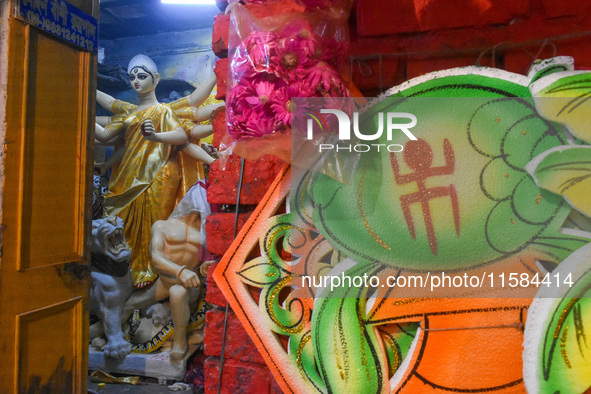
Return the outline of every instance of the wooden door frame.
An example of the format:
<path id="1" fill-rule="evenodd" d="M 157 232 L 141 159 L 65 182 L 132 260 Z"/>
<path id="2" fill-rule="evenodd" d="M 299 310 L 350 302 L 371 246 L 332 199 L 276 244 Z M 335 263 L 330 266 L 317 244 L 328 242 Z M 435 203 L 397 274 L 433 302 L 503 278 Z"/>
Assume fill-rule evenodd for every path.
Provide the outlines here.
<path id="1" fill-rule="evenodd" d="M 12 1 L 0 1 L 0 94 L 0 140 L 2 144 L 0 147 L 0 206 L 2 208 L 4 180 L 4 158 L 6 148 L 4 143 L 6 130 L 6 108 L 7 102 L 5 93 L 7 90 L 7 82 L 8 58 L 7 54 L 8 44 L 9 22 L 11 17 L 12 5 Z M 2 239 L 3 225 L 0 229 L 0 268 L 2 261 Z M 0 207 L 0 223 L 2 223 L 2 210 Z"/>
<path id="2" fill-rule="evenodd" d="M 6 107 L 15 99 L 7 97 L 9 85 L 14 84 L 8 79 L 14 74 L 9 68 L 13 60 L 10 56 L 15 56 L 15 52 L 20 52 L 19 48 L 10 48 L 10 45 L 15 45 L 10 29 L 17 23 L 22 23 L 14 18 L 14 5 L 12 0 L 0 1 L 0 143 L 0 275 L 2 275 L 5 236 L 3 238 L 4 225 L 6 218 L 4 210 L 5 204 L 10 202 L 5 195 L 5 157 L 7 150 L 7 122 L 10 117 L 10 108 Z M 94 140 L 92 131 L 94 127 L 97 65 L 97 55 L 86 52 L 81 55 L 80 67 L 84 69 L 87 76 L 83 82 L 83 88 L 86 93 L 83 98 L 83 116 L 80 127 L 88 132 L 85 135 L 85 152 L 86 162 L 81 165 L 79 169 L 84 175 L 85 179 L 82 191 L 92 190 L 93 157 L 94 153 Z M 85 392 L 87 375 L 88 353 L 88 333 L 87 304 L 84 302 L 77 307 L 81 309 L 82 321 L 80 322 L 82 335 L 76 335 L 74 339 L 80 344 L 82 357 L 79 361 L 80 370 L 74 372 L 79 385 Z M 83 216 L 83 237 L 78 242 L 84 261 L 89 262 L 90 255 L 89 238 L 91 231 L 91 218 L 92 206 L 90 193 L 84 193 L 80 209 Z M 98 0 L 92 0 L 93 4 L 92 8 L 98 14 Z M 7 383 L 0 391 L 12 386 L 13 382 L 4 382 Z M 17 380 L 18 368 L 11 366 L 10 370 L 16 368 L 14 375 Z M 83 299 L 88 300 L 88 294 L 83 294 Z M 65 305 L 72 301 L 65 300 Z M 35 29 L 31 26 L 26 29 Z M 0 351 L 5 350 L 0 347 Z"/>

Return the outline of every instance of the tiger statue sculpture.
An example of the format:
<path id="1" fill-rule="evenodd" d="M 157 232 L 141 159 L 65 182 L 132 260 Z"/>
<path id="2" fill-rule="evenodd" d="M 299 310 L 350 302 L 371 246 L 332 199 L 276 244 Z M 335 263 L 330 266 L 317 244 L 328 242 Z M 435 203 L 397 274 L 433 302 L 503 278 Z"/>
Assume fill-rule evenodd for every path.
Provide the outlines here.
<path id="1" fill-rule="evenodd" d="M 131 351 L 131 346 L 125 339 L 122 330 L 122 320 L 121 315 L 123 306 L 132 293 L 133 287 L 129 269 L 131 251 L 124 237 L 124 224 L 122 219 L 116 216 L 93 220 L 92 225 L 91 258 L 90 311 L 102 321 L 91 326 L 90 333 L 90 339 L 100 336 L 104 332 L 108 342 L 104 348 L 104 355 L 112 358 L 121 359 L 126 357 Z"/>

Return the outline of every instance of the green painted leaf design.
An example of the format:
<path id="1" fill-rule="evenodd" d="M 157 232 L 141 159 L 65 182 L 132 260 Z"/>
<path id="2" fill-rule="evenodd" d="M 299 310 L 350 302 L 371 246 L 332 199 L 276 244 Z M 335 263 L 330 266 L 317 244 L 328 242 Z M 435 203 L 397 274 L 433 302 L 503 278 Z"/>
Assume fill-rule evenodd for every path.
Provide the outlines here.
<path id="1" fill-rule="evenodd" d="M 300 336 L 291 336 L 289 343 L 289 352 L 292 357 L 295 357 L 297 367 L 301 375 L 320 393 L 325 393 L 327 390 L 324 382 L 318 372 L 314 356 L 314 349 L 311 337 L 311 332 L 307 331 Z"/>
<path id="2" fill-rule="evenodd" d="M 591 73 L 578 71 L 567 71 L 554 73 L 535 82 L 530 86 L 530 90 L 535 100 L 536 108 L 541 115 L 549 120 L 565 124 L 574 136 L 587 142 L 591 142 L 591 117 L 588 116 L 591 111 Z"/>
<path id="3" fill-rule="evenodd" d="M 271 284 L 281 278 L 281 271 L 276 266 L 269 263 L 268 258 L 264 257 L 259 257 L 245 264 L 243 269 L 239 273 L 239 274 L 247 284 L 257 287 L 262 287 Z"/>
<path id="4" fill-rule="evenodd" d="M 554 394 L 559 393 L 584 393 L 591 386 L 591 348 L 590 344 L 591 332 L 591 262 L 590 258 L 591 245 L 586 245 L 575 252 L 545 277 L 541 277 L 546 283 L 540 287 L 529 309 L 524 335 L 524 382 L 528 393 Z"/>
<path id="5" fill-rule="evenodd" d="M 312 338 L 318 370 L 327 387 L 327 392 L 334 393 L 381 393 L 389 391 L 387 380 L 388 367 L 385 362 L 385 356 L 382 352 L 377 330 L 365 323 L 365 297 L 368 289 L 362 288 L 351 288 L 341 287 L 334 290 L 329 294 L 323 293 L 327 298 L 316 298 L 312 319 Z M 354 276 L 365 272 L 369 269 L 361 265 L 350 268 L 346 271 L 345 276 Z"/>
<path id="6" fill-rule="evenodd" d="M 528 165 L 526 169 L 532 176 L 539 187 L 546 189 L 555 193 L 563 195 L 570 204 L 581 212 L 587 215 L 591 215 L 591 147 L 587 146 L 566 146 L 555 148 L 547 151 L 533 159 Z"/>

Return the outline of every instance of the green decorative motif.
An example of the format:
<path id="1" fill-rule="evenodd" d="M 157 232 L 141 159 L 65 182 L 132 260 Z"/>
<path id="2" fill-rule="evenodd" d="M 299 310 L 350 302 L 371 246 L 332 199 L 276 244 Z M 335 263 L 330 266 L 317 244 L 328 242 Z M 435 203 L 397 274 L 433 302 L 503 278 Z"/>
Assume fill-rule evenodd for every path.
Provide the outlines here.
<path id="1" fill-rule="evenodd" d="M 591 73 L 584 71 L 565 71 L 555 73 L 540 79 L 533 83 L 530 87 L 532 95 L 535 99 L 536 108 L 541 115 L 550 120 L 564 124 L 574 136 L 587 142 L 591 142 L 591 104 L 588 99 L 591 95 Z"/>
<path id="2" fill-rule="evenodd" d="M 375 323 L 369 318 L 377 307 L 375 289 L 367 286 L 301 286 L 304 275 L 320 281 L 330 276 L 359 277 L 402 271 L 467 270 L 524 256 L 558 264 L 590 241 L 581 231 L 565 233 L 561 230 L 567 218 L 574 229 L 589 227 L 587 218 L 571 215 L 572 209 L 550 184 L 563 181 L 555 176 L 566 172 L 552 169 L 575 164 L 548 155 L 544 167 L 536 167 L 533 179 L 525 169 L 538 155 L 569 143 L 562 127 L 539 115 L 528 87 L 530 79 L 498 70 L 471 67 L 430 74 L 392 89 L 362 111 L 359 118 L 359 128 L 368 135 L 378 130 L 380 113 L 412 113 L 418 120 L 411 132 L 419 139 L 411 140 L 402 132 L 394 130 L 391 141 L 384 135 L 375 144 L 404 146 L 403 152 L 362 153 L 349 182 L 342 183 L 318 171 L 293 177 L 288 212 L 271 218 L 259 238 L 260 256 L 245 263 L 238 272 L 243 285 L 254 288 L 264 325 L 272 331 L 284 346 L 283 362 L 296 367 L 303 382 L 296 390 L 326 393 L 385 393 L 390 391 L 390 380 L 399 369 L 417 335 L 421 311 L 416 312 L 417 320 L 397 324 L 387 319 Z M 536 344 L 546 372 L 551 361 L 553 371 L 564 367 L 563 348 L 572 366 L 589 356 L 587 342 L 591 347 L 591 333 L 587 335 L 589 306 L 586 300 L 569 301 L 565 298 L 554 310 L 568 310 L 564 316 L 554 314 L 544 334 L 544 348 L 539 348 L 542 334 Z M 578 299 L 588 287 L 574 287 L 568 299 Z M 542 82 L 548 73 L 541 66 L 536 74 Z M 553 392 L 551 382 L 543 392 Z"/>
<path id="3" fill-rule="evenodd" d="M 574 136 L 588 143 L 591 142 L 591 122 L 589 98 L 591 94 L 591 73 L 587 72 L 564 71 L 555 73 L 538 80 L 531 85 L 530 89 L 534 97 L 537 110 L 546 118 L 563 124 L 570 132 Z M 561 195 L 574 207 L 587 216 L 591 215 L 591 201 L 588 197 L 591 193 L 591 152 L 588 146 L 566 145 L 547 151 L 537 157 L 528 165 L 527 169 L 540 187 Z"/>
<path id="4" fill-rule="evenodd" d="M 566 147 L 548 151 L 538 157 L 531 165 L 532 171 L 532 176 L 540 187 L 558 194 L 563 195 L 569 203 L 587 216 L 591 216 L 591 174 L 591 147 L 587 146 L 581 146 L 577 147 Z"/>
<path id="5" fill-rule="evenodd" d="M 525 332 L 524 379 L 528 391 L 543 393 L 586 393 L 591 387 L 591 259 L 591 249 L 586 245 L 572 254 L 546 277 L 554 284 L 540 288 L 530 308 Z M 526 168 L 540 187 L 562 196 L 571 205 L 578 210 L 573 212 L 565 225 L 581 234 L 589 234 L 591 210 L 591 148 L 587 145 L 575 145 L 575 138 L 571 138 L 568 143 L 543 152 L 532 160 Z M 591 72 L 561 71 L 538 79 L 529 86 L 538 112 L 548 119 L 562 124 L 575 137 L 587 143 L 591 142 L 591 119 L 589 101 L 591 94 Z"/>
<path id="6" fill-rule="evenodd" d="M 574 253 L 556 268 L 546 279 L 551 285 L 542 286 L 529 310 L 524 339 L 524 378 L 528 392 L 555 394 L 560 393 L 582 393 L 591 388 L 591 250 L 588 245 Z"/>
<path id="7" fill-rule="evenodd" d="M 387 141 L 385 134 L 378 142 L 386 145 L 393 143 L 403 145 L 405 151 L 398 153 L 363 154 L 350 184 L 343 184 L 323 174 L 315 174 L 309 184 L 309 194 L 314 206 L 313 221 L 316 227 L 337 249 L 369 267 L 380 264 L 412 270 L 444 269 L 456 270 L 479 266 L 500 260 L 523 251 L 533 253 L 547 260 L 560 261 L 588 240 L 561 234 L 560 229 L 571 209 L 560 197 L 538 187 L 524 169 L 527 163 L 540 153 L 566 143 L 561 129 L 538 115 L 531 99 L 518 97 L 530 95 L 527 87 L 510 81 L 481 75 L 464 74 L 435 78 L 399 91 L 368 107 L 360 116 L 360 130 L 377 130 L 380 113 L 397 112 L 414 114 L 418 121 L 412 132 L 420 141 L 411 141 L 402 133 L 393 133 L 393 141 Z"/>
<path id="8" fill-rule="evenodd" d="M 565 298 L 558 304 L 551 321 L 547 322 L 548 329 L 544 338 L 542 358 L 542 382 L 540 393 L 581 393 L 591 387 L 591 368 L 588 361 L 591 356 L 591 303 L 589 298 L 582 298 L 591 296 L 591 274 L 584 280 L 586 288 L 579 288 L 579 292 L 573 291 L 577 298 Z"/>
<path id="9" fill-rule="evenodd" d="M 364 320 L 365 298 L 347 298 L 352 294 L 343 294 L 343 298 L 322 298 L 316 300 L 313 316 L 312 335 L 318 368 L 323 379 L 332 392 L 365 393 L 381 393 L 387 385 L 387 368 L 379 347 L 377 332 L 371 327 L 366 325 Z"/>

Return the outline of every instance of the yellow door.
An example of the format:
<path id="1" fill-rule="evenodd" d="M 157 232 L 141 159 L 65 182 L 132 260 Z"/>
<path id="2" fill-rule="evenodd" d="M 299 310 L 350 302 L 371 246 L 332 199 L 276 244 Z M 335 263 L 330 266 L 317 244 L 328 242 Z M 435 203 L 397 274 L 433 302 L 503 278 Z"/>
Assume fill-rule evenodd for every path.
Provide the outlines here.
<path id="1" fill-rule="evenodd" d="M 0 173 L 3 178 L 1 200 L 0 297 L 0 393 L 29 393 L 46 392 L 57 393 L 86 392 L 88 271 L 87 266 L 89 251 L 86 245 L 89 227 L 92 144 L 88 136 L 94 113 L 94 88 L 96 73 L 96 55 L 86 52 L 14 18 L 14 1 L 0 1 L 2 9 L 0 58 L 1 64 L 0 129 L 4 142 L 0 155 Z M 88 14 L 92 14 L 92 0 L 69 1 Z M 34 4 L 49 7 L 63 2 L 35 0 Z"/>

